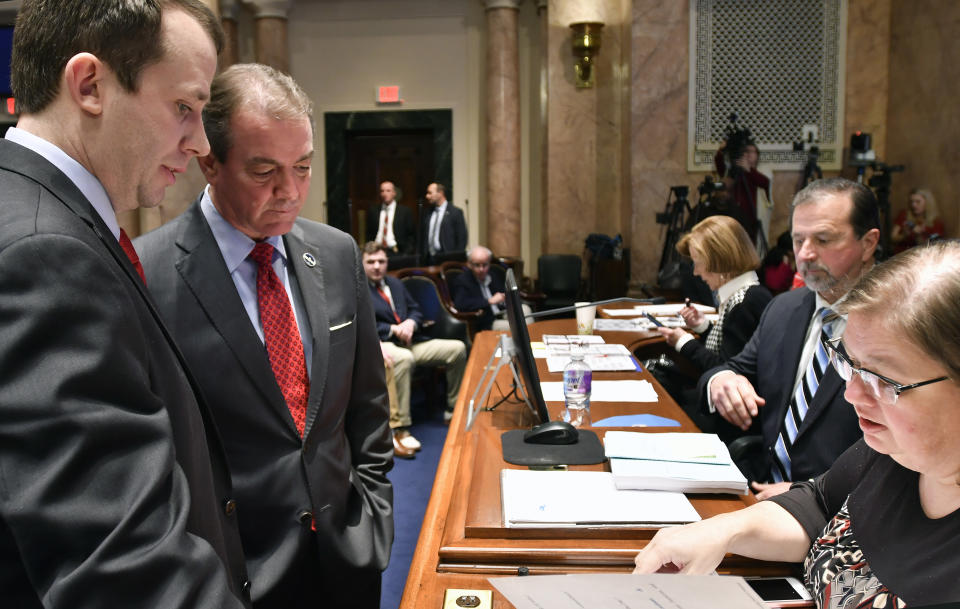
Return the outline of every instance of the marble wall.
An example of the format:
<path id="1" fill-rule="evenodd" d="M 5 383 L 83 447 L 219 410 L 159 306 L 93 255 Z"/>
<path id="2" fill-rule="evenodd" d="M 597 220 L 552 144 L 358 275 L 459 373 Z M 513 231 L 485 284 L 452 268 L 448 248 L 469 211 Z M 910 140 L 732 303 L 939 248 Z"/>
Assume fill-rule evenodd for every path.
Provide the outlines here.
<path id="1" fill-rule="evenodd" d="M 663 244 L 663 227 L 654 223 L 654 213 L 663 211 L 671 185 L 688 185 L 695 194 L 695 185 L 703 180 L 704 173 L 686 171 L 689 53 L 689 2 L 664 3 L 657 0 L 632 0 L 632 24 L 630 120 L 631 228 L 633 235 L 631 286 L 655 283 Z M 871 132 L 878 157 L 885 155 L 887 136 L 887 103 L 890 78 L 889 53 L 891 0 L 848 0 L 844 126 L 843 132 L 848 134 L 857 129 Z M 801 175 L 800 168 L 796 171 L 775 171 L 772 187 L 775 206 L 772 214 L 770 238 L 775 239 L 789 224 L 789 205 Z"/>
<path id="2" fill-rule="evenodd" d="M 631 234 L 629 198 L 627 194 L 629 170 L 629 115 L 626 110 L 629 97 L 629 5 L 627 0 L 603 0 L 591 1 L 551 0 L 548 5 L 547 54 L 548 106 L 547 110 L 546 187 L 543 218 L 542 249 L 545 253 L 582 253 L 587 234 L 598 232 L 610 234 L 622 233 L 628 246 Z M 575 89 L 570 23 L 579 21 L 600 21 L 604 23 L 601 46 L 597 59 L 594 89 Z"/>
<path id="3" fill-rule="evenodd" d="M 886 159 L 891 164 L 906 164 L 906 171 L 894 175 L 891 202 L 894 216 L 905 206 L 910 187 L 928 187 L 934 193 L 949 236 L 956 237 L 960 232 L 960 179 L 956 163 L 960 157 L 960 115 L 956 110 L 960 92 L 960 4 L 954 0 L 932 0 L 922 3 L 922 10 L 912 0 L 893 0 L 891 13 L 890 80 L 895 86 L 891 91 L 888 105 Z"/>

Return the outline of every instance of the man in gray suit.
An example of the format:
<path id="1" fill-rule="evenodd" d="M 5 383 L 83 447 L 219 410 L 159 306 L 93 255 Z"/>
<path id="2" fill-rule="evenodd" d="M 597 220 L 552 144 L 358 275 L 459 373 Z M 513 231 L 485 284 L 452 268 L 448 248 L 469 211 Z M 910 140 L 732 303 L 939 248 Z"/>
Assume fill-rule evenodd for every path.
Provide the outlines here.
<path id="1" fill-rule="evenodd" d="M 136 241 L 149 286 L 213 409 L 241 504 L 240 529 L 251 575 L 254 606 L 259 609 L 313 607 L 379 607 L 381 572 L 387 564 L 393 537 L 392 488 L 386 476 L 392 464 L 384 370 L 359 251 L 349 235 L 325 225 L 297 218 L 310 186 L 313 151 L 312 103 L 294 80 L 264 65 L 234 65 L 215 78 L 203 120 L 211 145 L 211 154 L 198 160 L 209 185 L 193 205 L 175 220 Z"/>
<path id="2" fill-rule="evenodd" d="M 135 252 L 117 220 L 117 213 L 156 205 L 191 158 L 209 150 L 200 119 L 224 38 L 214 15 L 198 0 L 136 1 L 126 0 L 23 0 L 14 32 L 11 77 L 21 116 L 0 146 L 0 606 L 30 609 L 175 608 L 241 608 L 246 578 L 226 460 L 207 408 L 195 392 L 190 372 L 161 319 L 137 270 Z"/>

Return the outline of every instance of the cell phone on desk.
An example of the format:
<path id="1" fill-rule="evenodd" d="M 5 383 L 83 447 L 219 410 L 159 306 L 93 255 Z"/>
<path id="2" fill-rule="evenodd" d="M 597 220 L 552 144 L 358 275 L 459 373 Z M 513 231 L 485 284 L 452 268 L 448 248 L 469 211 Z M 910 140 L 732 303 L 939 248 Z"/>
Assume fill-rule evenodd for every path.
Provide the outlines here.
<path id="1" fill-rule="evenodd" d="M 664 324 L 657 319 L 657 318 L 650 314 L 645 312 L 644 315 L 647 319 L 657 327 L 664 327 Z"/>
<path id="2" fill-rule="evenodd" d="M 800 581 L 792 577 L 745 577 L 746 582 L 763 601 L 782 607 L 813 607 L 812 598 L 810 594 Z"/>

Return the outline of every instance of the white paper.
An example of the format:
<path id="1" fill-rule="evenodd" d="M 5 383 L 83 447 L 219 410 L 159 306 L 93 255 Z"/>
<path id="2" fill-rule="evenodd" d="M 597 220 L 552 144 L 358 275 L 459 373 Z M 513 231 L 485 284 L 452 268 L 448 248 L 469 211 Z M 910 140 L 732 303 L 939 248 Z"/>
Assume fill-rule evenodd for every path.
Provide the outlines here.
<path id="1" fill-rule="evenodd" d="M 631 355 L 586 355 L 584 359 L 585 363 L 590 367 L 592 371 L 637 371 L 638 367 Z M 562 372 L 570 360 L 569 354 L 559 356 L 547 356 L 547 363 L 549 372 Z"/>
<path id="2" fill-rule="evenodd" d="M 614 524 L 655 525 L 687 523 L 700 520 L 700 516 L 682 493 L 654 491 L 617 490 L 610 472 L 584 471 L 543 471 L 504 469 L 501 473 L 501 494 L 504 527 L 580 526 Z"/>
<path id="3" fill-rule="evenodd" d="M 692 493 L 722 493 L 747 494 L 748 482 L 735 464 L 720 465 L 639 459 L 610 458 L 609 462 L 617 489 L 657 490 Z"/>
<path id="4" fill-rule="evenodd" d="M 598 381 L 592 381 L 591 402 L 658 402 L 658 397 L 656 391 L 651 383 L 645 380 Z M 564 402 L 563 385 L 562 381 L 554 382 L 541 382 L 541 389 L 545 401 L 552 402 Z"/>
<path id="5" fill-rule="evenodd" d="M 732 460 L 726 446 L 716 434 L 674 432 L 670 433 L 650 433 L 642 432 L 610 431 L 605 434 L 604 441 L 605 454 L 608 458 L 612 457 L 711 464 L 731 464 Z"/>
<path id="6" fill-rule="evenodd" d="M 644 575 L 596 573 L 594 574 L 546 575 L 518 577 L 492 577 L 488 580 L 517 609 L 582 609 L 586 607 L 593 609 L 704 609 L 766 609 L 766 605 L 740 576 L 697 576 L 673 574 L 656 574 Z"/>

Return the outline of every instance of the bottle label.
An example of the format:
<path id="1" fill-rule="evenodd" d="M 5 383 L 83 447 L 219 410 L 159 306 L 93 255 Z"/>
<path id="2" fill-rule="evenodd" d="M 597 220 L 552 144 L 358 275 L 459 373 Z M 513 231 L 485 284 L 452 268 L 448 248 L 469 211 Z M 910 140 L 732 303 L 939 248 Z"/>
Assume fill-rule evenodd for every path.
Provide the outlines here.
<path id="1" fill-rule="evenodd" d="M 565 393 L 575 393 L 589 395 L 591 391 L 592 377 L 592 371 L 588 370 L 565 370 L 563 374 L 564 380 L 564 389 Z"/>

